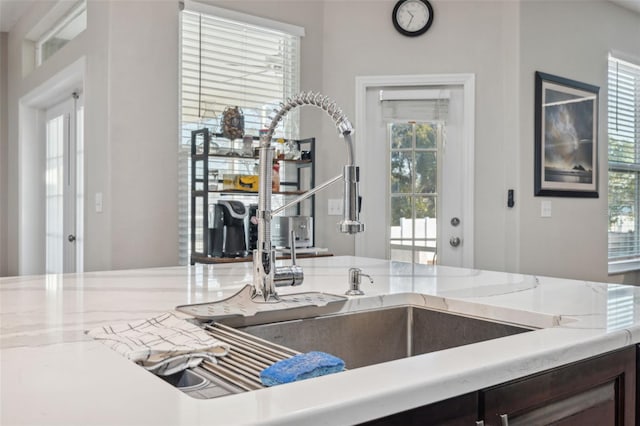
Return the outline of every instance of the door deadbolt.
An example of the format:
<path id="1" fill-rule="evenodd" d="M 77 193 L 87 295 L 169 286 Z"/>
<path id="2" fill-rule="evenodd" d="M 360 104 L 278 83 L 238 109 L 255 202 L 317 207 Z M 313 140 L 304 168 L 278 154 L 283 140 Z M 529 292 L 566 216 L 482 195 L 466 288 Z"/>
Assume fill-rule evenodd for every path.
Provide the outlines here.
<path id="1" fill-rule="evenodd" d="M 76 239 L 75 235 L 71 234 L 69 234 L 68 237 L 68 241 L 70 242 L 74 242 Z"/>
<path id="2" fill-rule="evenodd" d="M 449 242 L 452 247 L 457 247 L 460 245 L 461 241 L 462 240 L 458 237 L 452 237 Z"/>
<path id="3" fill-rule="evenodd" d="M 460 223 L 460 219 L 457 217 L 453 217 L 450 222 L 452 226 L 457 227 Z"/>

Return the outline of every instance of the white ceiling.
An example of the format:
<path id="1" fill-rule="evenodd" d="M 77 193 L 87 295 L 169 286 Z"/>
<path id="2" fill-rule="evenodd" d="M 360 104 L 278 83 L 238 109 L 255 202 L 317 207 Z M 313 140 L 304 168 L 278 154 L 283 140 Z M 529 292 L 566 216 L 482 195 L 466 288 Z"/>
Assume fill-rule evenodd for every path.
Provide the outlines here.
<path id="1" fill-rule="evenodd" d="M 25 13 L 32 4 L 38 1 L 42 1 L 55 2 L 55 0 L 0 0 L 0 32 L 8 32 L 18 19 Z M 640 14 L 640 0 L 609 0 L 612 2 L 620 5 L 636 12 Z M 588 0 L 579 0 L 583 2 Z"/>
<path id="2" fill-rule="evenodd" d="M 8 32 L 12 27 L 34 2 L 34 0 L 0 0 L 0 32 Z"/>

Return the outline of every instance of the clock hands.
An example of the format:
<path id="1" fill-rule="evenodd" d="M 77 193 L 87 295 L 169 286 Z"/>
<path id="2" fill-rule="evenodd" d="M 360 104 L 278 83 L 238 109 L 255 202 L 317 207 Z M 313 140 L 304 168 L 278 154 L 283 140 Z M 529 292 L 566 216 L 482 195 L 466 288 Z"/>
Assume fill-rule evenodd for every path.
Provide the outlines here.
<path id="1" fill-rule="evenodd" d="M 411 12 L 407 10 L 407 12 L 411 17 L 408 23 L 407 24 L 408 27 L 412 26 L 411 25 L 412 19 L 413 21 L 414 16 Z"/>

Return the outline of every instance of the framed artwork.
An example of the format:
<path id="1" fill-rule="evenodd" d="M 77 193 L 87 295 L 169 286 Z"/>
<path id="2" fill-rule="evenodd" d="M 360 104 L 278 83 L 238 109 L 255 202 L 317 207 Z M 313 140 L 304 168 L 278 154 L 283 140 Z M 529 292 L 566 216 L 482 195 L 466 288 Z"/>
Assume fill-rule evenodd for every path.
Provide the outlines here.
<path id="1" fill-rule="evenodd" d="M 535 163 L 534 192 L 535 196 L 589 197 L 598 198 L 598 97 L 599 87 L 540 72 L 535 72 Z"/>

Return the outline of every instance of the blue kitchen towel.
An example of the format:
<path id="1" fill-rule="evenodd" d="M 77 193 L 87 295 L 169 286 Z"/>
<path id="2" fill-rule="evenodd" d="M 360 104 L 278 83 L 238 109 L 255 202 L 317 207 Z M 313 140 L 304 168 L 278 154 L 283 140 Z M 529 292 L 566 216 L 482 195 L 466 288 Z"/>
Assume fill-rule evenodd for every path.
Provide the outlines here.
<path id="1" fill-rule="evenodd" d="M 344 370 L 344 361 L 337 357 L 323 352 L 315 351 L 299 354 L 287 359 L 277 362 L 263 370 L 260 374 L 261 382 L 266 386 L 272 386 L 306 379 L 339 372 Z"/>

